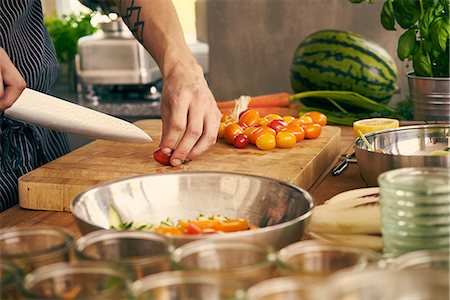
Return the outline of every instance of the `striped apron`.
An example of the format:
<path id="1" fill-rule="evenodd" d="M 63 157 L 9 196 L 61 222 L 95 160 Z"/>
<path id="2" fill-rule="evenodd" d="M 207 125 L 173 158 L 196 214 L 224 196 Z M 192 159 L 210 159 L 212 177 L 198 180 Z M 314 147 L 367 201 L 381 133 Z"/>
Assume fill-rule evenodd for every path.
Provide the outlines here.
<path id="1" fill-rule="evenodd" d="M 27 83 L 27 87 L 43 92 L 47 91 L 56 78 L 57 72 L 57 62 L 54 48 L 43 22 L 41 0 L 0 0 L 0 45 L 6 52 Z M 0 120 L 0 212 L 18 203 L 18 177 L 70 151 L 67 138 L 64 134 L 5 118 L 2 113 Z"/>

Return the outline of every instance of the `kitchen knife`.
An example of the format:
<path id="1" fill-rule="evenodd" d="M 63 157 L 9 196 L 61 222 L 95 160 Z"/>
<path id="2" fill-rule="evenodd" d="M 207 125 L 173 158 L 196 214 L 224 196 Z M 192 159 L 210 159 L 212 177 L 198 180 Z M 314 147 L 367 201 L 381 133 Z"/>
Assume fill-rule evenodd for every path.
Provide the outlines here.
<path id="1" fill-rule="evenodd" d="M 82 106 L 27 88 L 26 88 L 12 106 L 4 111 L 4 115 L 9 118 L 20 121 L 63 132 L 83 135 L 95 138 L 120 141 L 129 142 L 153 142 L 152 138 L 141 129 L 129 122 Z"/>

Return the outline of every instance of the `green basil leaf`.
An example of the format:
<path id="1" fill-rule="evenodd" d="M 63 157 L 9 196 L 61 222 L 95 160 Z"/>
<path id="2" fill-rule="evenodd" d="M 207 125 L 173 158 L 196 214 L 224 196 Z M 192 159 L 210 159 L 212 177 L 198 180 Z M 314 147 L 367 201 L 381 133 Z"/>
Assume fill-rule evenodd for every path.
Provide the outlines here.
<path id="1" fill-rule="evenodd" d="M 433 47 L 437 49 L 441 49 L 444 53 L 445 52 L 447 44 L 447 39 L 449 38 L 450 32 L 448 21 L 449 20 L 443 17 L 437 17 L 430 25 L 430 34 L 431 40 L 433 44 Z"/>
<path id="2" fill-rule="evenodd" d="M 398 24 L 404 29 L 408 29 L 412 27 L 418 20 L 420 16 L 421 12 L 420 4 L 419 0 L 394 0 L 392 4 L 393 6 L 395 17 Z"/>
<path id="3" fill-rule="evenodd" d="M 380 20 L 383 27 L 387 30 L 395 30 L 395 18 L 394 11 L 392 5 L 392 3 L 388 0 L 383 4 L 383 7 L 381 13 Z"/>
<path id="4" fill-rule="evenodd" d="M 416 52 L 413 58 L 413 68 L 416 76 L 432 77 L 432 67 L 430 58 L 428 54 L 421 49 L 420 50 Z"/>
<path id="5" fill-rule="evenodd" d="M 427 8 L 421 18 L 420 23 L 419 31 L 420 33 L 420 37 L 426 39 L 429 37 L 429 27 L 434 18 L 434 9 L 432 8 Z"/>
<path id="6" fill-rule="evenodd" d="M 439 0 L 422 0 L 422 4 L 424 9 L 431 8 L 437 6 L 439 4 Z"/>
<path id="7" fill-rule="evenodd" d="M 397 54 L 400 60 L 404 60 L 410 57 L 414 50 L 416 42 L 416 38 L 415 29 L 409 29 L 400 36 L 398 43 Z"/>
<path id="8" fill-rule="evenodd" d="M 354 3 L 361 3 L 367 0 L 349 0 L 349 2 Z"/>

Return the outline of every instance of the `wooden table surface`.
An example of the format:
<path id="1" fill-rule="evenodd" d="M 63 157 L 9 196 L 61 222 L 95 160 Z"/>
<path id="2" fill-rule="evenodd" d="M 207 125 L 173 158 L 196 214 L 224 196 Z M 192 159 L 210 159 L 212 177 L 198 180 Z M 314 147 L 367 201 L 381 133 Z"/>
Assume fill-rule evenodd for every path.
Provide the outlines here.
<path id="1" fill-rule="evenodd" d="M 47 225 L 64 227 L 72 231 L 77 238 L 81 235 L 70 212 L 63 212 L 38 211 L 22 209 L 18 205 L 0 213 L 0 228 L 2 228 L 19 225 L 22 226 Z M 356 163 L 350 163 L 341 175 L 337 176 L 332 176 L 331 171 L 340 158 L 336 158 L 328 167 L 326 170 L 308 190 L 315 198 L 318 204 L 322 203 L 333 196 L 341 192 L 357 188 L 367 187 L 360 175 L 358 167 Z M 341 126 L 341 153 L 349 153 L 354 140 L 352 128 Z"/>

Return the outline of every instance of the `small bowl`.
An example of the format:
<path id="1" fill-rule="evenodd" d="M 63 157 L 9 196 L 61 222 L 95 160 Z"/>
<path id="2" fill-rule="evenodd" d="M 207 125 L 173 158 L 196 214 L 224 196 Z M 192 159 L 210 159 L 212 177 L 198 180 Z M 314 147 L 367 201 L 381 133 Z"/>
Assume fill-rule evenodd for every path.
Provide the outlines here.
<path id="1" fill-rule="evenodd" d="M 94 230 L 110 228 L 109 214 L 111 204 L 115 207 L 120 215 L 123 222 L 132 222 L 136 224 L 158 224 L 168 218 L 172 220 L 184 220 L 195 219 L 201 214 L 208 216 L 219 214 L 232 219 L 237 218 L 244 218 L 259 228 L 243 231 L 220 234 L 202 234 L 175 236 L 170 237 L 176 247 L 191 241 L 208 238 L 227 239 L 257 242 L 270 245 L 276 250 L 301 239 L 314 207 L 314 200 L 308 192 L 291 184 L 273 179 L 256 176 L 233 173 L 209 172 L 183 172 L 145 175 L 123 179 L 99 185 L 80 194 L 71 202 L 71 211 L 81 232 L 86 233 Z"/>
<path id="2" fill-rule="evenodd" d="M 311 291 L 312 287 L 320 285 L 320 281 L 311 278 L 307 278 L 296 276 L 284 276 L 281 277 L 269 279 L 258 283 L 252 286 L 247 290 L 246 297 L 247 300 L 284 300 L 288 299 L 305 300 L 311 299 L 309 295 Z"/>
<path id="3" fill-rule="evenodd" d="M 20 288 L 21 290 L 20 284 L 22 281 L 23 274 L 19 268 L 12 264 L 4 260 L 0 260 L 0 299 L 21 299 L 20 292 Z"/>
<path id="4" fill-rule="evenodd" d="M 354 144 L 355 154 L 362 177 L 369 186 L 378 186 L 377 178 L 380 174 L 386 171 L 399 168 L 410 167 L 443 167 L 450 168 L 450 155 L 444 156 L 430 156 L 429 153 L 436 150 L 442 150 L 448 147 L 448 141 L 450 133 L 450 125 L 445 124 L 443 125 L 429 125 L 407 126 L 374 132 L 366 134 L 365 137 L 375 150 L 382 150 L 382 153 L 371 151 L 360 137 L 356 139 Z"/>

